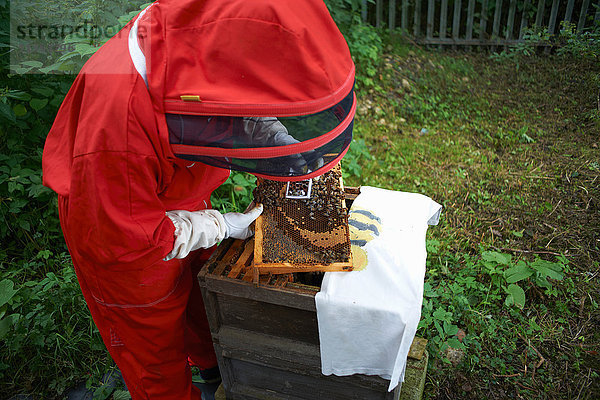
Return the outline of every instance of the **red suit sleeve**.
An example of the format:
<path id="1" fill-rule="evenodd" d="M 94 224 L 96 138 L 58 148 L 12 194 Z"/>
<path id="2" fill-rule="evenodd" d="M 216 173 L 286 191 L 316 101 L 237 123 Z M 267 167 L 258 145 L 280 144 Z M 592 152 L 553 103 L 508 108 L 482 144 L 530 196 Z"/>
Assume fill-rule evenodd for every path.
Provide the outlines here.
<path id="1" fill-rule="evenodd" d="M 54 149 L 52 143 L 64 137 L 66 133 L 63 127 L 71 125 L 76 134 L 68 135 L 72 138 L 70 166 L 61 169 L 61 173 L 68 182 L 68 211 L 63 226 L 72 255 L 98 265 L 120 268 L 142 268 L 162 260 L 173 248 L 175 227 L 165 214 L 166 208 L 159 195 L 172 178 L 173 166 L 164 158 L 154 115 L 148 101 L 145 86 L 138 90 L 117 92 L 112 96 L 83 96 L 77 105 L 83 112 L 77 114 L 70 112 L 60 113 L 47 141 L 47 148 Z M 50 151 L 45 155 L 48 167 L 66 148 L 61 151 Z M 88 82 L 87 93 L 99 90 Z M 77 119 L 77 123 L 66 123 L 60 121 Z M 58 175 L 50 168 L 46 168 L 49 174 Z M 49 176 L 48 182 L 57 181 Z"/>
<path id="2" fill-rule="evenodd" d="M 69 199 L 66 233 L 71 239 L 69 241 L 77 255 L 97 264 L 108 266 L 112 265 L 127 268 L 140 268 L 153 264 L 166 256 L 173 248 L 174 226 L 165 214 L 165 209 L 157 194 L 157 185 L 160 173 L 159 163 L 155 157 L 123 151 L 101 151 L 76 157 L 73 161 L 71 191 Z"/>

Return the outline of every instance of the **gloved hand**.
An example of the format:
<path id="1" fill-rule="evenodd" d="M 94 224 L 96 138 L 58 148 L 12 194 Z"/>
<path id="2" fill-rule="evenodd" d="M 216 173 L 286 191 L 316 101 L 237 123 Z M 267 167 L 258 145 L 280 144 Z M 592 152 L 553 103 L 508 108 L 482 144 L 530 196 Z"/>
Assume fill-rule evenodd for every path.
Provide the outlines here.
<path id="1" fill-rule="evenodd" d="M 269 146 L 280 146 L 297 144 L 299 141 L 289 134 L 287 129 L 276 117 L 255 117 L 251 118 L 243 118 L 243 124 L 244 132 L 249 136 L 249 140 L 254 143 Z M 285 157 L 285 162 L 295 172 L 307 173 L 318 169 L 323 166 L 324 162 L 322 156 L 314 160 L 316 151 L 312 150 L 307 152 L 295 154 Z"/>
<path id="2" fill-rule="evenodd" d="M 232 212 L 226 213 L 223 217 L 227 228 L 226 237 L 231 237 L 237 239 L 246 239 L 253 235 L 253 232 L 250 228 L 251 223 L 254 222 L 263 211 L 263 205 L 259 204 L 250 210 L 243 213 Z"/>
<path id="3" fill-rule="evenodd" d="M 222 215 L 219 211 L 210 209 L 191 212 L 183 210 L 166 211 L 166 215 L 171 219 L 175 227 L 175 234 L 174 249 L 163 259 L 167 261 L 174 258 L 184 258 L 192 251 L 202 248 L 210 248 L 222 240 L 231 237 L 238 239 L 245 239 L 250 237 L 253 233 L 248 226 L 262 213 L 263 207 L 259 205 L 250 210 L 246 213 L 229 213 Z"/>
<path id="4" fill-rule="evenodd" d="M 242 121 L 244 133 L 248 135 L 248 139 L 251 143 L 255 143 L 268 146 L 299 143 L 298 141 L 289 135 L 287 128 L 275 117 L 245 117 Z"/>
<path id="5" fill-rule="evenodd" d="M 294 166 L 297 171 L 301 171 L 305 173 L 318 170 L 320 168 L 324 165 L 324 161 L 322 157 L 317 157 L 317 153 L 316 151 L 312 150 L 306 152 L 293 155 L 289 157 L 294 158 Z M 279 131 L 273 136 L 272 140 L 275 145 L 286 145 L 300 143 L 286 132 Z"/>

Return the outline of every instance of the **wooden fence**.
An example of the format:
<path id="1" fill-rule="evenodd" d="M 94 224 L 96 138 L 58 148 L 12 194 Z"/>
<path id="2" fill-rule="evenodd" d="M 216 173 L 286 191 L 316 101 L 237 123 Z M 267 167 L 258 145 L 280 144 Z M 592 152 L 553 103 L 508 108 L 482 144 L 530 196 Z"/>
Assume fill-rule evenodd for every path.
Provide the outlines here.
<path id="1" fill-rule="evenodd" d="M 387 20 L 387 27 L 392 30 L 399 28 L 419 44 L 440 45 L 492 46 L 513 45 L 522 41 L 527 28 L 547 28 L 550 35 L 556 34 L 560 28 L 561 20 L 573 23 L 577 32 L 581 32 L 600 23 L 600 0 L 536 0 L 510 0 L 375 0 L 375 3 L 362 0 L 362 19 L 382 28 Z"/>

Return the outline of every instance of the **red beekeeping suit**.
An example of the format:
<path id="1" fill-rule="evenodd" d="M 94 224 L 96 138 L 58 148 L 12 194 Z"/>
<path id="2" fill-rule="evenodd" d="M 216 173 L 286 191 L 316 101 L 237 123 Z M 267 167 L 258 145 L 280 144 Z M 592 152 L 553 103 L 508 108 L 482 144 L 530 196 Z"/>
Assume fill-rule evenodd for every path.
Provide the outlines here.
<path id="1" fill-rule="evenodd" d="M 174 247 L 175 228 L 166 211 L 210 209 L 209 195 L 227 179 L 231 167 L 279 179 L 290 179 L 321 174 L 336 164 L 346 151 L 350 141 L 355 104 L 353 91 L 354 67 L 345 42 L 321 1 L 274 0 L 246 1 L 239 0 L 175 1 L 164 0 L 153 3 L 91 57 L 79 74 L 64 101 L 46 141 L 43 156 L 43 183 L 58 193 L 61 224 L 84 297 L 107 348 L 122 373 L 133 399 L 200 399 L 200 392 L 191 385 L 190 362 L 204 369 L 217 365 L 196 275 L 209 250 L 193 251 L 187 258 L 164 261 Z M 331 115 L 335 124 L 311 136 L 288 139 L 283 143 L 251 143 L 239 150 L 236 139 L 223 146 L 223 135 L 233 135 L 241 117 L 285 117 L 310 114 Z M 223 130 L 211 135 L 222 143 L 205 143 L 199 135 L 186 143 L 189 128 L 175 128 L 191 116 L 208 120 L 184 126 L 217 126 Z M 319 160 L 316 168 L 291 169 L 284 161 L 292 158 L 296 168 L 300 152 L 305 159 Z M 221 116 L 218 123 L 209 123 L 212 115 Z M 168 126 L 167 116 L 174 122 Z"/>
<path id="2" fill-rule="evenodd" d="M 201 368 L 215 367 L 216 361 L 200 294 L 187 259 L 162 260 L 173 248 L 174 225 L 165 214 L 165 210 L 180 209 L 196 210 L 209 208 L 210 193 L 228 177 L 226 170 L 178 159 L 173 155 L 166 137 L 160 135 L 157 119 L 146 85 L 132 67 L 125 36 L 112 39 L 93 56 L 76 79 L 61 108 L 47 140 L 43 157 L 44 183 L 58 193 L 61 225 L 83 293 L 93 318 L 111 355 L 121 370 L 133 399 L 164 398 L 180 399 L 193 398 L 187 355 Z M 107 66 L 113 66 L 117 73 L 109 74 Z"/>

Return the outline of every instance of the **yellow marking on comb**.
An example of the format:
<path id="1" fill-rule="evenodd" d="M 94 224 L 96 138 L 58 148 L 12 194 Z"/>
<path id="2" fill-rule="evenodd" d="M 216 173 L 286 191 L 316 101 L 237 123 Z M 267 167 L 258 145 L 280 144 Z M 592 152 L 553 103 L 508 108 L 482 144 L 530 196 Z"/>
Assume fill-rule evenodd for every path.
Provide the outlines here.
<path id="1" fill-rule="evenodd" d="M 201 100 L 199 96 L 197 95 L 182 95 L 180 96 L 181 100 L 186 101 L 195 101 L 200 102 Z"/>

